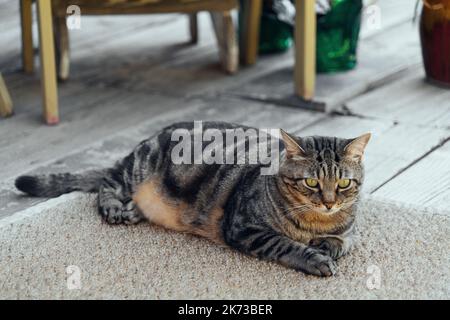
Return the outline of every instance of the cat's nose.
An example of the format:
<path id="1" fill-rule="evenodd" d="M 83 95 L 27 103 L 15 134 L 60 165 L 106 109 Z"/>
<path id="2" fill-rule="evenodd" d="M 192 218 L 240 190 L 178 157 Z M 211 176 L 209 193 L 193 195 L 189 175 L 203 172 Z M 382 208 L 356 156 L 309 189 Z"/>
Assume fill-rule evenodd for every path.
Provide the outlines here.
<path id="1" fill-rule="evenodd" d="M 323 204 L 325 205 L 325 207 L 329 210 L 333 208 L 334 204 L 335 203 L 327 202 Z"/>

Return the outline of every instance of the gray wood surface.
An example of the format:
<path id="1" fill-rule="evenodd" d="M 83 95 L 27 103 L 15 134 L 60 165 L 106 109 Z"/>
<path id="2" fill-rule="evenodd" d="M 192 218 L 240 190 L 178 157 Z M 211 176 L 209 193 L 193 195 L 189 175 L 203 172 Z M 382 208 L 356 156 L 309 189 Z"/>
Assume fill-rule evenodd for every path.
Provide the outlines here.
<path id="1" fill-rule="evenodd" d="M 386 119 L 404 123 L 411 123 L 420 126 L 428 126 L 444 128 L 450 128 L 450 90 L 437 87 L 425 82 L 424 77 L 424 71 L 421 69 L 416 69 L 400 80 L 388 86 L 385 86 L 380 89 L 358 97 L 350 101 L 345 104 L 346 109 L 355 115 L 380 119 Z"/>
<path id="2" fill-rule="evenodd" d="M 417 162 L 407 170 L 378 190 L 373 195 L 394 201 L 401 201 L 412 205 L 438 208 L 448 212 L 450 200 L 450 141 L 447 141 L 443 146 L 436 149 L 426 157 Z"/>

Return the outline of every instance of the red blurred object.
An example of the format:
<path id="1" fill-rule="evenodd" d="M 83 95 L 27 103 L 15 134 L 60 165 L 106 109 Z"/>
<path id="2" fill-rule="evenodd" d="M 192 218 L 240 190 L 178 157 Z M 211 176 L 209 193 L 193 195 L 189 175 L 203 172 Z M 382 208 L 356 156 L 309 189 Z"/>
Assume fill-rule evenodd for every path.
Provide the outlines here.
<path id="1" fill-rule="evenodd" d="M 420 34 L 422 49 L 423 60 L 427 79 L 435 83 L 448 87 L 450 87 L 450 0 L 423 0 L 424 4 L 421 17 L 420 28 Z"/>

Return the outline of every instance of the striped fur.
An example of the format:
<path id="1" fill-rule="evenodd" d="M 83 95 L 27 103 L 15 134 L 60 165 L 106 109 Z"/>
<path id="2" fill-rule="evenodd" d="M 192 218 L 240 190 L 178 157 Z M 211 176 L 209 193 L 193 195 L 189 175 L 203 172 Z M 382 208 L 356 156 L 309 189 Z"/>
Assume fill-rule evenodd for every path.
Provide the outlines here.
<path id="1" fill-rule="evenodd" d="M 171 151 L 178 142 L 170 140 L 174 129 L 184 128 L 193 131 L 193 123 L 185 122 L 166 127 L 150 138 L 140 143 L 131 153 L 112 168 L 78 175 L 66 173 L 43 176 L 22 176 L 16 179 L 16 187 L 32 196 L 53 197 L 72 191 L 98 192 L 98 206 L 100 214 L 109 223 L 120 223 L 131 224 L 146 220 L 173 230 L 195 234 L 262 259 L 278 262 L 290 268 L 319 276 L 329 276 L 335 273 L 335 261 L 351 248 L 356 205 L 363 178 L 362 154 L 370 136 L 366 135 L 353 139 L 344 139 L 325 137 L 311 137 L 299 138 L 282 131 L 281 146 L 285 148 L 280 157 L 281 164 L 278 174 L 266 176 L 260 174 L 261 164 L 174 164 L 171 160 Z M 241 125 L 218 122 L 205 122 L 202 129 L 217 128 L 225 135 L 225 129 L 249 128 Z M 351 179 L 350 187 L 341 190 L 336 184 L 341 179 Z M 318 180 L 318 188 L 312 188 L 305 184 L 306 177 Z"/>

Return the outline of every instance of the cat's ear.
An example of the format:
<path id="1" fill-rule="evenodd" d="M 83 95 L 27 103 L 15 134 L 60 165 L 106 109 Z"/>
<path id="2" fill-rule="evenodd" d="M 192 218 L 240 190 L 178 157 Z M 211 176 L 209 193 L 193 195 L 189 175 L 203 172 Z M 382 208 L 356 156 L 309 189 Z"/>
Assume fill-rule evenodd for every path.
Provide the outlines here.
<path id="1" fill-rule="evenodd" d="M 280 131 L 281 137 L 284 143 L 286 151 L 286 156 L 288 159 L 295 158 L 304 158 L 305 156 L 305 152 L 292 136 L 282 129 L 280 129 Z"/>
<path id="2" fill-rule="evenodd" d="M 345 146 L 344 151 L 346 156 L 353 160 L 360 161 L 361 161 L 366 147 L 368 142 L 369 142 L 371 135 L 371 133 L 366 133 L 354 139 L 353 139 Z"/>

